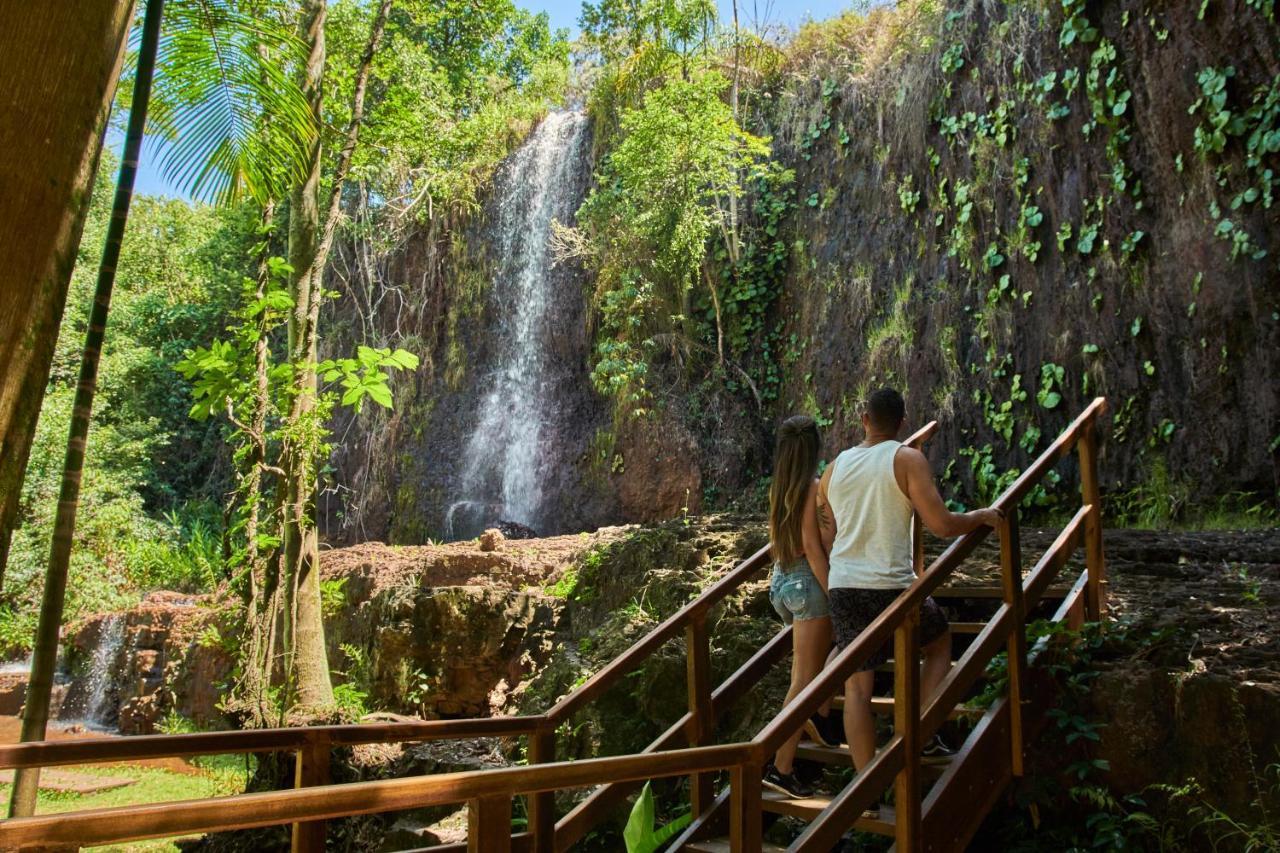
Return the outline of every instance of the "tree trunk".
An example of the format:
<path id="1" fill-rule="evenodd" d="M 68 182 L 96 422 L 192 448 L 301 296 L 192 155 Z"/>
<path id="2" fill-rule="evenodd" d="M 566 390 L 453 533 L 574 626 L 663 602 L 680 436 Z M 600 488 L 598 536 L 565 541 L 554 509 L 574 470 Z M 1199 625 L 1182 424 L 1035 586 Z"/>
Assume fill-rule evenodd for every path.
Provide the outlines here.
<path id="1" fill-rule="evenodd" d="M 318 140 L 314 148 L 307 178 L 291 195 L 290 228 L 290 263 L 294 271 L 291 283 L 294 305 L 289 324 L 290 355 L 295 363 L 315 364 L 317 353 L 317 329 L 323 293 L 323 277 L 339 218 L 342 188 L 356 148 L 372 62 L 383 36 L 392 0 L 380 0 L 356 74 L 351 117 L 336 164 L 322 228 L 318 203 L 321 151 Z M 287 473 L 285 559 L 286 595 L 292 597 L 285 606 L 287 666 L 297 679 L 296 703 L 307 708 L 333 703 L 323 632 L 317 535 L 314 520 L 314 459 L 304 459 L 295 447 L 284 459 Z M 304 13 L 303 34 L 311 46 L 304 87 L 320 124 L 325 50 L 323 28 L 325 9 L 324 0 L 312 0 Z M 306 417 L 314 406 L 317 389 L 315 372 L 308 369 L 299 374 L 299 391 L 291 415 L 296 419 Z"/>
<path id="2" fill-rule="evenodd" d="M 21 740 L 25 742 L 45 739 L 49 708 L 89 426 L 103 341 L 119 256 L 131 202 L 138 158 L 143 136 L 163 10 L 164 0 L 148 0 L 130 115 L 119 176 L 100 266 L 75 396 L 59 498 L 23 718 Z M 31 767 L 17 772 L 11 796 L 10 816 L 28 816 L 34 813 L 40 769 Z"/>
<path id="3" fill-rule="evenodd" d="M 2 587 L 11 532 L 15 524 L 30 447 L 45 390 L 72 269 L 74 265 L 132 15 L 133 0 L 113 0 L 109 2 L 41 4 L 38 14 L 29 3 L 0 3 L 0 80 L 4 81 L 5 105 L 0 127 L 0 187 L 4 188 L 0 212 L 0 583 Z"/>
<path id="4" fill-rule="evenodd" d="M 293 700 L 302 707 L 321 707 L 333 704 L 333 696 L 323 632 L 318 545 L 313 519 L 313 489 L 315 461 L 308 448 L 291 441 L 282 457 L 285 479 L 284 526 L 284 644 L 286 676 L 291 683 Z M 317 378 L 310 366 L 316 362 L 316 338 L 312 316 L 317 313 L 323 290 L 314 266 L 319 240 L 319 196 L 322 150 L 319 133 L 312 145 L 309 167 L 305 179 L 290 194 L 289 259 L 294 272 L 289 283 L 293 305 L 288 325 L 289 359 L 296 365 L 307 365 L 298 374 L 296 396 L 290 412 L 290 422 L 296 424 L 312 414 L 317 392 Z M 301 87 L 308 98 L 318 126 L 322 127 L 323 81 L 326 52 L 324 28 L 327 10 L 325 0 L 309 0 L 303 4 L 300 35 L 310 49 Z"/>

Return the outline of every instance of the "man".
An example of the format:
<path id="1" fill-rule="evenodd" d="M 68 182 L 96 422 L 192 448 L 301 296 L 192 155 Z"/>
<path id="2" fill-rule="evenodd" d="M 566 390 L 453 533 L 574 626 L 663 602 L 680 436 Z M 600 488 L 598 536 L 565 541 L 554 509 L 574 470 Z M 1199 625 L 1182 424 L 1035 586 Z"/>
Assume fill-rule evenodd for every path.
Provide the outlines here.
<path id="1" fill-rule="evenodd" d="M 830 537 L 829 603 L 836 645 L 843 650 L 914 581 L 912 538 L 912 511 L 919 513 L 925 526 L 938 537 L 957 537 L 984 525 L 995 526 L 1001 514 L 990 508 L 959 514 L 947 510 L 939 494 L 926 456 L 896 439 L 905 417 L 905 401 L 896 390 L 885 388 L 873 392 L 865 403 L 862 418 L 865 441 L 842 452 L 825 471 L 819 486 L 820 511 L 824 516 L 824 538 Z M 873 759 L 876 747 L 871 704 L 874 669 L 889 658 L 892 641 L 873 654 L 845 684 L 844 727 L 855 767 L 860 770 Z M 949 671 L 951 644 L 948 622 L 937 603 L 930 596 L 920 607 L 920 642 L 925 656 L 920 689 L 926 703 Z M 925 753 L 951 753 L 935 739 Z"/>

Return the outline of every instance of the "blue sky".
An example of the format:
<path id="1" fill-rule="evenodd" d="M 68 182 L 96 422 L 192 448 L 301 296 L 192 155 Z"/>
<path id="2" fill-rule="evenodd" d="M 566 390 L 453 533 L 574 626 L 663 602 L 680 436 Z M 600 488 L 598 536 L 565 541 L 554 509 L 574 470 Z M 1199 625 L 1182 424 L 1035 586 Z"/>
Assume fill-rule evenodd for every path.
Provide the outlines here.
<path id="1" fill-rule="evenodd" d="M 822 20 L 859 4 L 851 0 L 739 0 L 739 17 L 743 24 L 758 27 L 760 22 L 770 25 L 782 24 L 793 28 L 809 19 Z M 547 11 L 553 27 L 568 28 L 574 38 L 578 32 L 578 19 L 582 4 L 581 0 L 517 0 L 517 4 L 534 11 Z M 135 188 L 137 192 L 150 195 L 180 195 L 164 180 L 156 165 L 156 151 L 144 143 Z M 717 0 L 722 20 L 732 20 L 732 0 Z M 122 141 L 121 134 L 111 133 L 107 142 L 118 154 Z"/>

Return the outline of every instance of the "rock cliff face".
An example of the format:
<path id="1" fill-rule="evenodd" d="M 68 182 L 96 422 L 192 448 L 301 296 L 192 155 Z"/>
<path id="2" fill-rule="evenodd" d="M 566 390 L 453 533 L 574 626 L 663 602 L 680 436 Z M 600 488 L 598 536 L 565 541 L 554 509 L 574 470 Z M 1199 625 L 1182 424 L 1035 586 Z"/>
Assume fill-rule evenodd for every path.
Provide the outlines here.
<path id="1" fill-rule="evenodd" d="M 139 606 L 128 611 L 94 616 L 79 624 L 65 652 L 66 693 L 56 718 L 119 730 L 123 734 L 152 734 L 166 715 L 177 714 L 199 726 L 219 726 L 223 719 L 219 704 L 234 662 L 214 629 L 216 611 L 207 597 L 193 598 L 176 593 L 159 592 L 148 595 Z"/>
<path id="2" fill-rule="evenodd" d="M 1174 489 L 1194 483 L 1200 497 L 1243 488 L 1275 490 L 1280 413 L 1275 377 L 1280 366 L 1280 216 L 1259 197 L 1280 159 L 1275 111 L 1247 120 L 1242 115 L 1280 97 L 1280 28 L 1251 3 L 1197 4 L 1167 4 L 1156 10 L 1140 2 L 998 3 L 949 2 L 943 15 L 880 15 L 848 35 L 865 41 L 862 68 L 841 64 L 859 52 L 813 50 L 794 59 L 801 82 L 784 86 L 760 110 L 780 156 L 795 168 L 800 207 L 793 217 L 791 271 L 779 302 L 783 339 L 791 342 L 779 411 L 816 409 L 832 421 L 827 444 L 835 448 L 855 437 L 857 400 L 876 382 L 904 386 L 913 422 L 939 416 L 944 424 L 933 450 L 940 462 L 965 452 L 954 473 L 970 495 L 989 496 L 995 484 L 983 468 L 1025 464 L 1092 395 L 1106 394 L 1113 403 L 1102 467 L 1110 487 L 1134 486 L 1162 468 Z M 1217 151 L 1205 138 L 1214 69 L 1223 70 L 1225 119 L 1242 122 Z M 876 45 L 899 54 L 880 59 Z"/>
<path id="3" fill-rule="evenodd" d="M 779 391 L 761 410 L 743 392 L 692 390 L 688 376 L 665 376 L 670 389 L 650 421 L 614 423 L 587 376 L 593 333 L 590 277 L 568 265 L 548 271 L 557 304 L 542 339 L 550 358 L 567 368 L 553 384 L 527 387 L 550 405 L 540 484 L 546 501 L 538 527 L 543 534 L 664 516 L 759 495 L 756 485 L 767 470 L 774 423 L 799 410 L 820 416 L 830 453 L 857 436 L 857 400 L 878 382 L 905 387 L 913 423 L 937 416 L 944 425 L 931 451 L 949 486 L 971 503 L 992 496 L 1008 469 L 1025 464 L 1095 394 L 1106 394 L 1114 405 L 1103 460 L 1105 483 L 1115 496 L 1144 485 L 1121 510 L 1145 499 L 1172 509 L 1242 489 L 1273 492 L 1280 469 L 1280 361 L 1280 206 L 1268 202 L 1280 153 L 1276 104 L 1280 29 L 1258 4 L 1239 0 L 1150 7 L 1134 0 L 1053 3 L 950 0 L 942 5 L 913 2 L 816 26 L 791 44 L 781 72 L 753 80 L 744 95 L 743 122 L 772 138 L 776 158 L 795 171 L 795 202 L 778 228 L 788 264 L 762 334 L 742 360 L 742 367 Z M 389 296 L 362 321 L 423 353 L 424 361 L 396 414 L 357 423 L 336 458 L 340 482 L 361 500 L 327 505 L 330 537 L 416 543 L 449 535 L 448 511 L 460 498 L 467 449 L 488 392 L 508 318 L 521 307 L 504 300 L 501 212 L 508 189 L 501 178 L 490 200 L 471 222 L 434 221 L 375 269 Z M 595 165 L 588 132 L 580 139 L 564 205 L 585 194 Z"/>
<path id="4" fill-rule="evenodd" d="M 595 534 L 532 540 L 506 540 L 486 551 L 473 542 L 438 546 L 392 547 L 374 543 L 331 551 L 324 570 L 327 582 L 342 584 L 343 602 L 331 610 L 327 624 L 331 660 L 368 693 L 372 707 L 431 718 L 509 714 L 531 674 L 549 661 L 556 650 L 552 641 L 563 617 L 564 599 L 554 591 L 557 579 L 587 553 L 621 535 L 619 530 L 603 530 Z"/>

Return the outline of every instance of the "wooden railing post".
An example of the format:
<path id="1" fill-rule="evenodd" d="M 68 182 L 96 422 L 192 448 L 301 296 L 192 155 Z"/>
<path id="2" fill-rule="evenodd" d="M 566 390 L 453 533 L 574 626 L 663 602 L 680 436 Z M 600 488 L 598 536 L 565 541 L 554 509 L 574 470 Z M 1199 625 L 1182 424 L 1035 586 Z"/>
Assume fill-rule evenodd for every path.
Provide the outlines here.
<path id="1" fill-rule="evenodd" d="M 687 658 L 687 684 L 688 708 L 690 715 L 687 732 L 689 746 L 703 746 L 713 743 L 715 722 L 711 699 L 710 650 L 706 610 L 695 614 L 686 628 L 685 635 Z M 690 790 L 692 813 L 696 817 L 704 813 L 714 801 L 713 774 L 701 773 L 690 776 Z"/>
<path id="2" fill-rule="evenodd" d="M 1017 505 L 1008 508 L 999 525 L 1003 595 L 1004 602 L 1012 614 L 1013 622 L 1007 644 L 1012 770 L 1014 777 L 1023 776 L 1024 750 L 1023 721 L 1022 714 L 1027 653 L 1026 638 L 1026 621 L 1023 597 L 1023 582 L 1021 562 Z"/>
<path id="3" fill-rule="evenodd" d="M 898 774 L 895 782 L 896 850 L 902 853 L 918 853 L 921 849 L 920 755 L 922 746 L 920 735 L 920 687 L 919 606 L 909 608 L 894 635 L 894 720 L 895 734 L 903 739 L 904 757 L 903 769 Z"/>
<path id="4" fill-rule="evenodd" d="M 1087 619 L 1091 621 L 1101 621 L 1105 606 L 1103 583 L 1105 575 L 1105 561 L 1102 537 L 1101 499 L 1098 478 L 1097 438 L 1096 419 L 1090 419 L 1086 425 L 1078 443 L 1082 500 L 1084 504 L 1092 506 L 1094 510 L 1086 520 L 1085 530 L 1086 567 L 1088 576 L 1085 601 Z"/>
<path id="5" fill-rule="evenodd" d="M 531 794 L 527 797 L 529 829 L 532 839 L 532 848 L 535 853 L 555 853 L 555 828 L 556 820 L 554 791 L 544 791 Z M 528 765 L 551 763 L 555 762 L 555 728 L 539 729 L 529 734 L 528 749 Z"/>
<path id="6" fill-rule="evenodd" d="M 508 793 L 476 798 L 468 801 L 468 853 L 508 853 L 511 849 L 511 815 L 512 799 Z"/>
<path id="7" fill-rule="evenodd" d="M 328 734 L 308 732 L 305 745 L 297 751 L 295 765 L 295 788 L 299 789 L 330 784 L 331 743 Z M 292 824 L 292 853 L 322 853 L 325 849 L 326 826 L 324 820 L 316 820 Z"/>
<path id="8" fill-rule="evenodd" d="M 730 771 L 730 853 L 756 853 L 761 850 L 763 829 L 762 820 L 762 765 L 749 763 L 734 766 Z"/>

